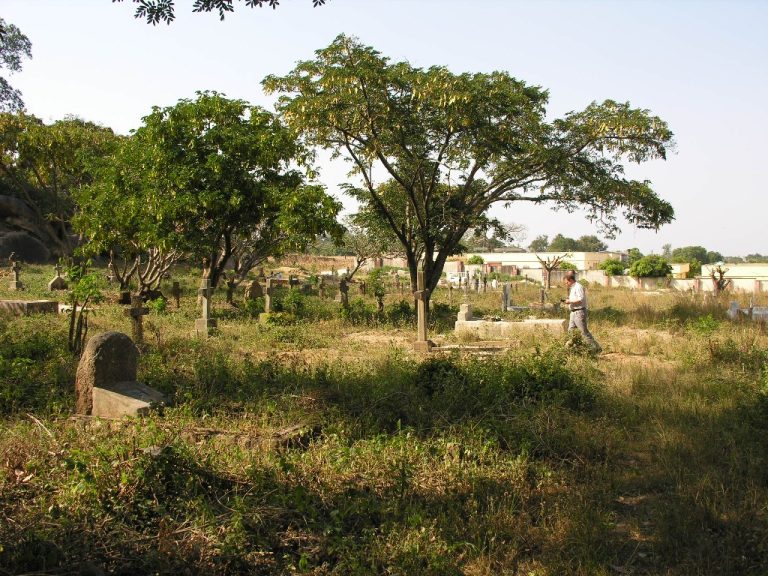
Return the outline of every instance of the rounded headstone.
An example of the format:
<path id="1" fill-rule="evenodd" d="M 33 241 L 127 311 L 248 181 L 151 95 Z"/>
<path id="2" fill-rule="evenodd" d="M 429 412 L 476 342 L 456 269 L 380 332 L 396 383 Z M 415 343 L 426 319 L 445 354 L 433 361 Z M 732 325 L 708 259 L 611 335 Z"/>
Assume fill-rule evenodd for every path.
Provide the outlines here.
<path id="1" fill-rule="evenodd" d="M 107 332 L 91 338 L 88 342 L 79 362 L 76 375 L 77 413 L 82 414 L 91 414 L 93 405 L 93 387 L 108 389 L 119 383 L 136 381 L 138 351 L 131 338 L 121 332 Z"/>

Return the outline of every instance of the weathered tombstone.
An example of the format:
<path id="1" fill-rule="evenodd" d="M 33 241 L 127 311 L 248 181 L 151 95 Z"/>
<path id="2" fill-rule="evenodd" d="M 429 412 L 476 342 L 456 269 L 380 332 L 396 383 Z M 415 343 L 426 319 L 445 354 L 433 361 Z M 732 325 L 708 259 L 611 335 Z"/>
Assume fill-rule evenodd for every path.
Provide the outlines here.
<path id="1" fill-rule="evenodd" d="M 124 311 L 125 315 L 130 317 L 132 321 L 132 330 L 133 342 L 139 347 L 143 342 L 143 316 L 149 314 L 149 309 L 143 306 L 143 301 L 140 295 L 133 295 L 131 301 L 131 308 Z"/>
<path id="2" fill-rule="evenodd" d="M 144 415 L 155 405 L 164 403 L 165 399 L 160 392 L 136 381 L 136 368 L 138 356 L 138 349 L 127 335 L 117 332 L 107 332 L 89 339 L 78 366 L 76 376 L 76 410 L 80 414 L 111 418 Z"/>
<path id="3" fill-rule="evenodd" d="M 180 308 L 180 298 L 182 291 L 180 285 L 178 281 L 173 281 L 171 291 L 170 290 L 171 295 L 174 299 L 176 308 Z"/>
<path id="4" fill-rule="evenodd" d="M 130 291 L 131 290 L 121 290 L 120 293 L 119 300 L 119 304 L 124 305 L 130 305 L 132 300 L 132 295 Z"/>
<path id="5" fill-rule="evenodd" d="M 505 283 L 502 287 L 501 306 L 501 312 L 508 312 L 509 292 L 509 285 Z"/>
<path id="6" fill-rule="evenodd" d="M 487 292 L 487 288 L 488 280 L 487 275 L 485 275 L 483 276 L 482 285 L 482 289 L 483 293 L 486 293 Z"/>
<path id="7" fill-rule="evenodd" d="M 349 309 L 349 302 L 348 293 L 349 289 L 348 284 L 346 277 L 342 277 L 339 283 L 339 300 L 341 304 L 344 309 Z"/>
<path id="8" fill-rule="evenodd" d="M 244 291 L 244 299 L 247 301 L 255 300 L 263 295 L 263 291 L 257 279 L 246 284 Z"/>
<path id="9" fill-rule="evenodd" d="M 468 303 L 464 303 L 460 305 L 460 310 L 457 316 L 457 321 L 471 321 L 473 317 L 472 305 Z"/>
<path id="10" fill-rule="evenodd" d="M 198 296 L 202 305 L 202 317 L 195 320 L 195 333 L 199 336 L 208 337 L 215 328 L 217 324 L 215 319 L 211 318 L 211 299 L 213 291 L 210 285 L 210 279 L 204 278 L 198 291 Z"/>
<path id="11" fill-rule="evenodd" d="M 474 291 L 477 293 L 481 292 L 480 291 L 480 281 L 479 277 L 475 277 L 473 281 L 474 285 Z"/>
<path id="12" fill-rule="evenodd" d="M 494 278 L 491 283 L 492 284 L 492 288 L 494 291 L 498 289 L 498 280 L 495 278 Z"/>
<path id="13" fill-rule="evenodd" d="M 265 313 L 267 314 L 271 313 L 272 309 L 272 298 L 273 294 L 272 283 L 272 279 L 267 277 L 266 282 L 266 287 L 264 292 L 265 308 Z"/>
<path id="14" fill-rule="evenodd" d="M 13 291 L 22 291 L 25 289 L 23 284 L 20 280 L 20 273 L 21 267 L 19 262 L 15 260 L 9 259 L 9 264 L 13 273 L 13 279 L 9 285 L 9 289 Z"/>
<path id="15" fill-rule="evenodd" d="M 414 345 L 414 350 L 422 352 L 429 352 L 434 345 L 427 337 L 427 317 L 426 300 L 429 294 L 429 290 L 425 288 L 424 270 L 418 270 L 417 275 L 417 291 L 413 294 L 417 301 L 417 339 Z"/>
<path id="16" fill-rule="evenodd" d="M 61 275 L 61 266 L 57 263 L 55 267 L 56 276 L 48 284 L 48 291 L 65 290 L 68 288 L 68 284 Z"/>

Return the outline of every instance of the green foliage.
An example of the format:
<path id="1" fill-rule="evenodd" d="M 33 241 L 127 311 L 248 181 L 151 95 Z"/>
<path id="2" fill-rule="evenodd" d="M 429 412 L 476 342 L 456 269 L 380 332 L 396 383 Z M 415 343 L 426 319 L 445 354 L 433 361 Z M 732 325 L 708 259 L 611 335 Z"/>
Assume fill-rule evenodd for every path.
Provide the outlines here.
<path id="1" fill-rule="evenodd" d="M 660 256 L 656 255 L 649 255 L 641 258 L 630 265 L 629 272 L 630 276 L 637 278 L 644 277 L 665 277 L 671 273 L 672 269 L 667 260 Z"/>
<path id="2" fill-rule="evenodd" d="M 31 411 L 41 414 L 65 412 L 73 406 L 72 386 L 76 365 L 66 348 L 66 337 L 60 325 L 42 325 L 38 317 L 10 319 L 0 317 L 0 415 L 6 416 Z"/>
<path id="3" fill-rule="evenodd" d="M 47 125 L 36 117 L 23 114 L 0 114 L 0 179 L 4 193 L 12 197 L 11 215 L 24 223 L 24 227 L 31 229 L 53 254 L 60 257 L 70 257 L 73 249 L 71 220 L 76 210 L 76 196 L 79 189 L 90 182 L 94 173 L 93 163 L 103 156 L 110 154 L 120 139 L 111 130 L 74 117 L 69 117 Z"/>
<path id="4" fill-rule="evenodd" d="M 302 249 L 318 235 L 327 232 L 340 236 L 341 230 L 335 219 L 342 205 L 326 194 L 322 186 L 307 184 L 299 172 L 290 168 L 290 163 L 308 160 L 293 134 L 268 111 L 240 100 L 231 100 L 213 92 L 200 92 L 195 100 L 182 100 L 172 107 L 156 108 L 143 119 L 143 124 L 112 157 L 105 158 L 95 182 L 80 192 L 79 199 L 82 211 L 77 220 L 78 228 L 88 236 L 93 252 L 117 248 L 129 254 L 141 254 L 153 249 L 181 251 L 199 258 L 205 256 L 210 259 L 212 285 L 216 286 L 227 262 L 233 258 L 237 264 L 235 272 L 241 277 L 268 257 L 278 255 L 289 249 Z"/>
<path id="5" fill-rule="evenodd" d="M 173 0 L 132 0 L 137 6 L 134 14 L 135 18 L 144 20 L 153 26 L 163 22 L 170 25 L 175 19 L 175 8 Z M 196 0 L 192 12 L 217 12 L 220 20 L 224 20 L 226 14 L 234 11 L 233 0 Z M 251 7 L 261 7 L 266 4 L 270 8 L 277 8 L 280 0 L 245 0 L 245 5 Z M 327 0 L 311 0 L 313 7 L 323 6 Z M 124 0 L 112 0 L 121 3 Z"/>
<path id="6" fill-rule="evenodd" d="M 529 252 L 546 252 L 548 248 L 549 244 L 549 240 L 547 235 L 540 235 L 533 240 L 528 247 Z"/>
<path id="7" fill-rule="evenodd" d="M 166 313 L 168 301 L 164 298 L 157 298 L 152 300 L 148 300 L 146 303 L 147 307 L 156 314 L 160 315 Z"/>
<path id="8" fill-rule="evenodd" d="M 474 256 L 470 256 L 467 260 L 467 264 L 472 265 L 480 265 L 484 263 L 484 261 L 482 257 L 478 255 L 472 255 Z"/>
<path id="9" fill-rule="evenodd" d="M 637 248 L 631 248 L 627 250 L 628 261 L 629 267 L 644 256 L 641 251 Z"/>
<path id="10" fill-rule="evenodd" d="M 392 62 L 372 48 L 341 34 L 327 47 L 316 52 L 316 59 L 301 62 L 285 77 L 270 76 L 263 81 L 267 92 L 279 92 L 278 109 L 291 127 L 303 133 L 309 143 L 349 157 L 361 184 L 346 189 L 401 244 L 413 283 L 422 261 L 427 290 L 435 290 L 447 258 L 461 250 L 461 240 L 468 230 L 488 226 L 487 210 L 495 203 L 520 201 L 547 202 L 566 210 L 581 205 L 611 233 L 616 231 L 615 218 L 620 212 L 631 224 L 655 229 L 673 218 L 673 208 L 654 194 L 647 183 L 621 178 L 623 159 L 637 162 L 664 157 L 673 135 L 663 120 L 628 105 L 608 100 L 549 123 L 546 119 L 547 92 L 502 73 L 455 74 L 443 67 L 416 68 L 405 62 Z M 382 168 L 391 179 L 378 187 L 369 177 L 374 168 Z"/>
<path id="11" fill-rule="evenodd" d="M 16 26 L 0 18 L 0 69 L 6 69 L 12 73 L 21 71 L 22 66 L 22 58 L 31 58 L 31 42 Z M 19 89 L 13 88 L 4 76 L 0 76 L 0 112 L 13 112 L 22 110 L 24 106 Z"/>
<path id="12" fill-rule="evenodd" d="M 560 270 L 571 270 L 576 271 L 577 269 L 576 265 L 570 262 L 566 261 L 562 261 L 558 266 Z"/>
<path id="13" fill-rule="evenodd" d="M 601 264 L 597 267 L 605 271 L 606 275 L 611 276 L 618 275 L 622 275 L 627 266 L 624 262 L 618 259 L 607 259 L 600 263 Z"/>

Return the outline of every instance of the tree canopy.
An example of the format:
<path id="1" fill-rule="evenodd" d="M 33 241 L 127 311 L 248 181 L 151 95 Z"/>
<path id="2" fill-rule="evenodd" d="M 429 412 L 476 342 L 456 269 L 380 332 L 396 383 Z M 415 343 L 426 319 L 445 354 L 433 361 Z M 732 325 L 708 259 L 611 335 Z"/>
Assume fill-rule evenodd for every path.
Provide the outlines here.
<path id="1" fill-rule="evenodd" d="M 560 252 L 598 252 L 607 250 L 608 246 L 595 235 L 584 235 L 577 239 L 566 237 L 561 234 L 557 234 L 547 246 L 547 251 Z"/>
<path id="2" fill-rule="evenodd" d="M 97 182 L 83 191 L 78 223 L 95 249 L 104 250 L 117 246 L 129 252 L 146 250 L 152 247 L 178 250 L 210 261 L 210 280 L 215 287 L 227 264 L 231 259 L 240 278 L 265 259 L 289 248 L 302 248 L 317 235 L 329 231 L 338 235 L 342 232 L 335 219 L 342 205 L 326 194 L 321 186 L 306 183 L 302 174 L 288 165 L 305 157 L 293 135 L 269 112 L 240 100 L 231 100 L 217 93 L 203 92 L 194 100 L 182 100 L 172 107 L 155 109 L 143 119 L 143 124 L 113 157 L 106 159 Z"/>
<path id="3" fill-rule="evenodd" d="M 93 161 L 112 152 L 119 139 L 110 129 L 72 116 L 47 125 L 34 116 L 5 113 L 0 116 L 0 212 L 13 221 L 15 227 L 38 238 L 57 256 L 69 256 L 75 244 L 72 234 L 71 219 L 76 209 L 74 196 L 79 188 L 91 182 Z"/>
<path id="4" fill-rule="evenodd" d="M 624 178 L 622 160 L 638 162 L 665 157 L 673 135 L 664 121 L 645 110 L 609 100 L 547 123 L 546 116 L 547 92 L 502 72 L 455 74 L 444 67 L 416 68 L 405 62 L 392 62 L 374 49 L 342 34 L 312 60 L 300 62 L 288 75 L 267 77 L 263 83 L 268 92 L 279 92 L 278 108 L 289 125 L 302 133 L 309 144 L 332 150 L 335 155 L 347 158 L 361 182 L 356 194 L 391 230 L 403 246 L 414 288 L 417 269 L 422 261 L 428 290 L 435 289 L 446 259 L 458 251 L 464 233 L 487 219 L 486 210 L 497 201 L 512 207 L 516 202 L 545 203 L 570 211 L 582 206 L 607 234 L 617 232 L 616 217 L 622 215 L 635 226 L 655 229 L 673 219 L 673 208 L 654 193 L 648 183 Z M 390 182 L 384 195 L 377 177 L 383 171 Z"/>
<path id="5" fill-rule="evenodd" d="M 175 9 L 174 0 L 130 0 L 137 5 L 135 13 L 136 18 L 145 19 L 149 24 L 156 25 L 162 21 L 169 25 L 175 18 Z M 192 8 L 192 12 L 218 12 L 220 20 L 224 20 L 226 14 L 234 12 L 235 6 L 233 0 L 195 0 Z M 280 0 L 242 0 L 246 6 L 251 8 L 267 6 L 275 9 L 280 5 Z M 314 7 L 324 5 L 327 0 L 311 0 Z M 116 3 L 124 0 L 111 0 Z"/>
<path id="6" fill-rule="evenodd" d="M 16 26 L 0 18 L 0 69 L 6 69 L 13 73 L 21 70 L 23 57 L 31 58 L 31 42 Z M 0 76 L 0 112 L 15 111 L 23 110 L 24 106 L 21 94 L 18 90 L 13 88 L 4 76 Z"/>

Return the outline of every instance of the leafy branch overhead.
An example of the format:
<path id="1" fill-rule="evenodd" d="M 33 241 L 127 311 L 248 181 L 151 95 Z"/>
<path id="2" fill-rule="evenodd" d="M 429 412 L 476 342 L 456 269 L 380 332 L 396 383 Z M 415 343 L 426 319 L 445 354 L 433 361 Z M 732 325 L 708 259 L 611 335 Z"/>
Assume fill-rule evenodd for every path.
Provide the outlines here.
<path id="1" fill-rule="evenodd" d="M 175 18 L 175 9 L 174 0 L 131 0 L 137 5 L 134 17 L 144 19 L 153 26 L 163 22 L 170 24 Z M 219 18 L 223 21 L 227 13 L 234 12 L 234 0 L 195 0 L 192 10 L 194 12 L 218 12 Z M 280 0 L 242 0 L 246 6 L 251 8 L 267 6 L 275 9 L 280 5 Z M 311 0 L 314 7 L 324 5 L 327 0 Z M 114 2 L 121 2 L 124 0 L 111 0 Z"/>

